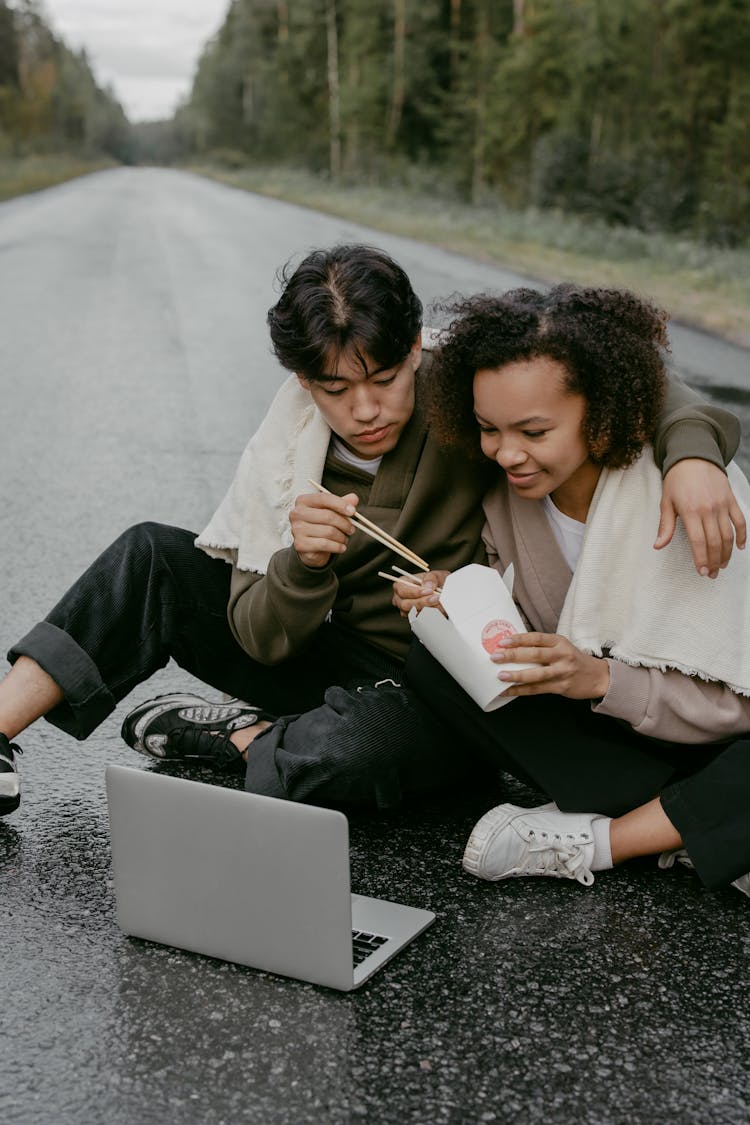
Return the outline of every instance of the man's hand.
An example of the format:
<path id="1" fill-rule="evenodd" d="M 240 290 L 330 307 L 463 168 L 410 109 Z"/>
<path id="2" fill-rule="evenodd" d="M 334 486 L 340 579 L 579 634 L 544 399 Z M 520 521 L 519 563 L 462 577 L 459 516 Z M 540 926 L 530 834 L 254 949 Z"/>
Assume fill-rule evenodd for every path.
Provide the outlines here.
<path id="1" fill-rule="evenodd" d="M 393 604 L 398 608 L 402 617 L 406 617 L 411 609 L 415 608 L 419 611 L 426 606 L 436 607 L 442 610 L 437 592 L 450 572 L 446 571 L 431 571 L 413 576 L 408 580 L 402 579 L 394 584 Z M 419 590 L 413 583 L 419 583 Z"/>
<path id="2" fill-rule="evenodd" d="M 688 536 L 696 569 L 700 575 L 716 578 L 720 570 L 728 564 L 735 540 L 738 549 L 744 549 L 746 541 L 746 522 L 726 476 L 716 465 L 701 459 L 689 458 L 677 462 L 669 471 L 663 481 L 660 524 L 654 548 L 658 550 L 666 546 L 672 539 L 677 517 L 681 519 Z"/>
<path id="3" fill-rule="evenodd" d="M 551 693 L 574 699 L 592 699 L 604 697 L 609 689 L 609 666 L 606 660 L 583 653 L 566 638 L 559 634 L 527 633 L 512 636 L 503 640 L 499 649 L 490 657 L 494 663 L 512 662 L 534 664 L 533 668 L 498 672 L 498 680 L 514 682 L 505 694 L 509 697 Z"/>
<path id="4" fill-rule="evenodd" d="M 349 517 L 355 513 L 359 500 L 354 492 L 341 497 L 327 493 L 299 495 L 289 517 L 293 535 L 293 545 L 301 561 L 308 567 L 319 568 L 326 566 L 332 555 L 343 553 L 346 549 L 349 537 L 355 529 Z"/>

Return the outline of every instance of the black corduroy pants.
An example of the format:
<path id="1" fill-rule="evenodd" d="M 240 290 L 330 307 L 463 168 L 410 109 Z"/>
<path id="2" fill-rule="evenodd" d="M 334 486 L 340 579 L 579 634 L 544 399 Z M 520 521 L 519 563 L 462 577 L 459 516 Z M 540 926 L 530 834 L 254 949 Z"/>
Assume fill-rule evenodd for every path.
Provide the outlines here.
<path id="1" fill-rule="evenodd" d="M 170 660 L 215 689 L 247 701 L 281 718 L 254 740 L 248 758 L 246 789 L 292 800 L 394 804 L 406 793 L 451 784 L 470 773 L 470 763 L 458 758 L 429 707 L 400 685 L 402 664 L 355 633 L 325 623 L 305 651 L 280 665 L 266 666 L 252 659 L 235 641 L 226 619 L 231 567 L 194 547 L 195 532 L 154 523 L 141 523 L 124 532 L 91 565 L 45 618 L 11 648 L 7 658 L 13 663 L 21 654 L 32 658 L 61 686 L 65 700 L 45 717 L 57 727 L 79 739 L 86 739 L 124 697 Z"/>
<path id="2" fill-rule="evenodd" d="M 422 645 L 414 642 L 405 666 L 406 684 L 427 699 L 438 716 L 490 764 L 540 788 L 561 810 L 619 816 L 659 796 L 666 814 L 677 829 L 702 881 L 714 890 L 750 871 L 750 734 L 727 743 L 704 745 L 668 743 L 647 738 L 609 717 L 593 713 L 588 701 L 571 700 L 554 694 L 519 697 L 497 711 L 485 714 Z"/>

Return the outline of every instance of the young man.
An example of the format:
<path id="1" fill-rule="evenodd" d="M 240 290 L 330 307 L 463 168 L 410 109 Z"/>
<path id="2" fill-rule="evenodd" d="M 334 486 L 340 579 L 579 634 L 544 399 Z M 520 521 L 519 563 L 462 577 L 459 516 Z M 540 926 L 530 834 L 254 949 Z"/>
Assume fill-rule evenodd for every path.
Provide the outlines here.
<path id="1" fill-rule="evenodd" d="M 231 769 L 246 769 L 246 789 L 295 800 L 396 802 L 403 792 L 449 783 L 476 767 L 461 758 L 428 707 L 399 685 L 410 629 L 391 606 L 392 589 L 377 573 L 396 561 L 391 551 L 356 530 L 349 517 L 358 509 L 441 570 L 482 559 L 480 498 L 487 482 L 476 466 L 438 448 L 428 433 L 421 393 L 427 366 L 421 351 L 421 305 L 402 269 L 383 252 L 361 245 L 314 251 L 290 274 L 269 319 L 273 348 L 283 367 L 296 374 L 283 387 L 245 453 L 230 490 L 203 535 L 147 522 L 125 532 L 91 565 L 51 612 L 9 651 L 12 669 L 0 685 L 0 814 L 17 809 L 21 793 L 12 739 L 41 715 L 76 738 L 85 739 L 130 691 L 171 659 L 212 687 L 236 697 L 230 704 L 210 704 L 194 695 L 171 695 L 143 704 L 126 718 L 122 733 L 129 745 L 156 758 L 197 760 Z M 710 407 L 678 383 L 672 386 L 656 452 L 667 474 L 660 541 L 667 542 L 678 514 L 689 528 L 697 567 L 713 575 L 731 553 L 733 499 L 721 468 L 737 448 L 738 428 L 732 414 Z M 310 492 L 309 480 L 320 480 L 329 493 Z"/>

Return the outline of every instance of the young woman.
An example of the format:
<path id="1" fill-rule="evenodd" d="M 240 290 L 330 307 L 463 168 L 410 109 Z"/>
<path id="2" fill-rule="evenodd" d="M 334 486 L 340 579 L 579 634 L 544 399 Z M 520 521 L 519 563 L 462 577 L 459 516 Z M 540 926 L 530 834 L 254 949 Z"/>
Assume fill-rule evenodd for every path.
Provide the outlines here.
<path id="1" fill-rule="evenodd" d="M 492 713 L 483 713 L 420 645 L 414 646 L 407 667 L 409 679 L 460 737 L 506 770 L 540 787 L 553 802 L 535 810 L 500 804 L 479 820 L 466 847 L 463 864 L 469 872 L 491 881 L 517 875 L 547 874 L 592 884 L 594 872 L 639 855 L 670 853 L 691 862 L 710 888 L 732 883 L 750 894 L 750 662 L 743 642 L 750 619 L 750 559 L 738 551 L 714 583 L 700 578 L 690 566 L 686 537 L 681 527 L 668 548 L 654 552 L 660 478 L 649 448 L 664 391 L 665 316 L 629 292 L 562 286 L 543 294 L 521 288 L 498 298 L 481 296 L 460 304 L 432 376 L 434 426 L 444 442 L 490 458 L 499 465 L 499 480 L 484 500 L 487 556 L 500 571 L 514 564 L 514 597 L 530 631 L 506 639 L 493 658 L 514 702 Z M 412 598 L 408 586 L 398 585 L 395 598 L 402 612 L 437 602 L 434 591 Z M 747 496 L 747 481 L 730 465 L 734 493 Z M 532 665 L 523 671 L 502 670 L 508 661 Z M 445 576 L 436 573 L 425 579 L 432 587 Z"/>

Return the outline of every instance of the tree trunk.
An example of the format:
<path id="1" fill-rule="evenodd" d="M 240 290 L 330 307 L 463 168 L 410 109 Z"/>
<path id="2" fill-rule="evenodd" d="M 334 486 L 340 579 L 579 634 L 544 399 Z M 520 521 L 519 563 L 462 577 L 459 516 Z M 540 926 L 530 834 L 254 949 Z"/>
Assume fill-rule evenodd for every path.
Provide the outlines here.
<path id="1" fill-rule="evenodd" d="M 462 0 L 450 0 L 450 72 L 449 81 L 451 90 L 455 90 L 458 81 L 461 14 L 461 8 Z"/>
<path id="2" fill-rule="evenodd" d="M 287 63 L 287 54 L 285 50 L 289 40 L 289 28 L 287 0 L 277 0 L 277 40 L 278 56 L 281 60 L 279 68 L 279 78 L 281 86 L 285 88 L 289 87 L 289 73 Z"/>
<path id="3" fill-rule="evenodd" d="M 477 79 L 475 106 L 475 127 L 472 176 L 472 202 L 476 204 L 481 200 L 485 185 L 487 94 L 489 41 L 490 35 L 488 0 L 481 0 L 478 5 L 475 43 Z"/>
<path id="4" fill-rule="evenodd" d="M 342 130 L 342 170 L 344 175 L 350 175 L 355 173 L 359 170 L 360 156 L 360 124 L 359 115 L 350 111 L 346 115 Z M 361 81 L 361 72 L 360 59 L 351 51 L 348 56 L 347 67 L 346 87 L 347 91 L 354 91 L 358 89 Z"/>
<path id="5" fill-rule="evenodd" d="M 327 0 L 326 17 L 327 43 L 327 67 L 329 114 L 329 158 L 331 175 L 335 179 L 339 179 L 341 174 L 341 115 L 338 52 L 338 38 L 336 0 Z"/>
<path id="6" fill-rule="evenodd" d="M 513 29 L 512 34 L 520 37 L 524 35 L 526 30 L 525 19 L 525 0 L 513 0 Z"/>
<path id="7" fill-rule="evenodd" d="M 281 45 L 287 44 L 289 37 L 288 6 L 286 0 L 277 0 L 278 34 L 278 43 Z"/>
<path id="8" fill-rule="evenodd" d="M 386 147 L 390 148 L 394 146 L 401 119 L 405 97 L 405 59 L 407 0 L 394 0 L 393 74 L 393 79 L 390 106 L 386 128 Z"/>

